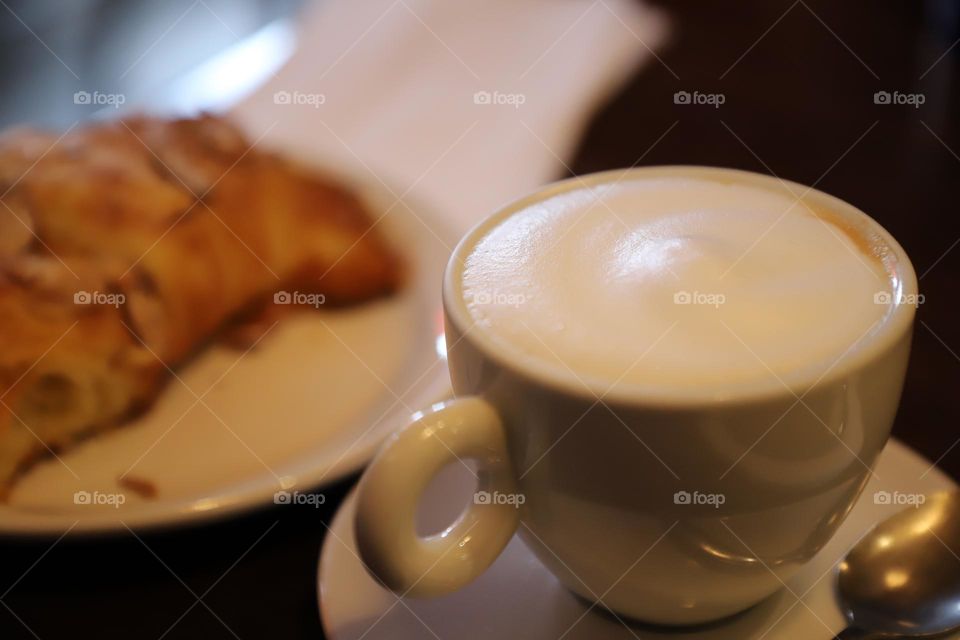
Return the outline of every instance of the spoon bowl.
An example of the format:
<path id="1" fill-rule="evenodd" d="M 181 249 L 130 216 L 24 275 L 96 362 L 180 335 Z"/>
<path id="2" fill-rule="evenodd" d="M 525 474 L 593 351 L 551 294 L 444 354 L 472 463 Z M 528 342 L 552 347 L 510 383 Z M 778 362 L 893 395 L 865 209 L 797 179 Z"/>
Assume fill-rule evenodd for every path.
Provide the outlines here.
<path id="1" fill-rule="evenodd" d="M 853 638 L 857 631 L 889 636 L 918 637 L 943 634 L 960 626 L 960 495 L 956 492 L 943 492 L 928 497 L 916 496 L 915 505 L 880 523 L 857 543 L 840 564 L 837 587 L 840 604 L 852 628 L 838 637 Z"/>

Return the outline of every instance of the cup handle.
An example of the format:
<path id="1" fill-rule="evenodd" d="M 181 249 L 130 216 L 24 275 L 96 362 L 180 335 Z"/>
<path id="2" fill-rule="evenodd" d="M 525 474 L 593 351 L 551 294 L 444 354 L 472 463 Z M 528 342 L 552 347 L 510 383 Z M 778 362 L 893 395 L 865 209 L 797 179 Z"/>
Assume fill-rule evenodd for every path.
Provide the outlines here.
<path id="1" fill-rule="evenodd" d="M 494 408 L 479 397 L 465 397 L 434 406 L 387 440 L 364 474 L 359 484 L 355 522 L 355 536 L 360 556 L 369 571 L 391 590 L 410 596 L 437 596 L 457 590 L 477 577 L 490 566 L 510 540 L 518 527 L 519 517 L 515 499 L 511 504 L 491 498 L 497 494 L 514 495 L 516 484 L 510 464 L 502 421 Z M 421 495 L 431 480 L 446 464 L 459 460 L 476 460 L 478 481 L 477 491 L 472 502 L 455 522 L 442 532 L 428 537 L 418 536 L 415 525 L 416 510 Z"/>

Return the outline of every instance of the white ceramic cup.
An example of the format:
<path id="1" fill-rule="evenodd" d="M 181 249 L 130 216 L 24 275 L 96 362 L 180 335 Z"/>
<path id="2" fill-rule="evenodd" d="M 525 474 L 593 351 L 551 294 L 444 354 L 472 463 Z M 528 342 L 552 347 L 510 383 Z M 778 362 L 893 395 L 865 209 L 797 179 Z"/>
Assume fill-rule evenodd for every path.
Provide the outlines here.
<path id="1" fill-rule="evenodd" d="M 387 441 L 360 481 L 355 527 L 358 549 L 367 568 L 391 590 L 410 596 L 440 595 L 457 589 L 483 573 L 517 531 L 540 560 L 570 590 L 617 613 L 658 624 L 693 624 L 721 618 L 744 609 L 772 594 L 828 541 L 857 499 L 890 432 L 904 379 L 915 309 L 916 275 L 902 248 L 883 228 L 855 207 L 819 191 L 807 190 L 803 201 L 831 212 L 843 226 L 859 235 L 894 274 L 895 303 L 886 319 L 837 360 L 825 374 L 801 369 L 746 389 L 706 393 L 701 389 L 609 390 L 584 383 L 574 372 L 522 359 L 487 334 L 493 329 L 475 330 L 460 286 L 464 260 L 487 230 L 514 212 L 569 189 L 618 181 L 625 174 L 617 170 L 556 183 L 495 213 L 467 234 L 451 256 L 443 287 L 449 366 L 456 399 L 416 415 L 414 422 Z M 424 538 L 416 533 L 415 518 L 419 497 L 439 469 L 456 460 L 474 459 L 478 470 L 478 493 L 457 521 L 442 533 Z M 630 170 L 625 176 L 702 175 L 777 187 L 777 179 L 749 172 L 701 167 L 653 167 Z"/>

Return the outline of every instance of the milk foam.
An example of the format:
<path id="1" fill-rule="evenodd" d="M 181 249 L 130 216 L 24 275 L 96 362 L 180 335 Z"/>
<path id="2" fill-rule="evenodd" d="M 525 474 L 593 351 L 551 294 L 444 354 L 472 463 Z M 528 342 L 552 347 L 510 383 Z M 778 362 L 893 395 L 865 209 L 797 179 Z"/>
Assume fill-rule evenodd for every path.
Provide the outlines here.
<path id="1" fill-rule="evenodd" d="M 680 386 L 744 383 L 778 376 L 816 361 L 828 367 L 882 320 L 890 308 L 881 302 L 893 292 L 893 282 L 880 261 L 859 247 L 861 243 L 785 189 L 695 177 L 641 177 L 616 184 L 568 191 L 508 216 L 480 238 L 465 260 L 461 292 L 478 329 L 526 356 L 575 372 L 579 376 L 614 382 Z"/>

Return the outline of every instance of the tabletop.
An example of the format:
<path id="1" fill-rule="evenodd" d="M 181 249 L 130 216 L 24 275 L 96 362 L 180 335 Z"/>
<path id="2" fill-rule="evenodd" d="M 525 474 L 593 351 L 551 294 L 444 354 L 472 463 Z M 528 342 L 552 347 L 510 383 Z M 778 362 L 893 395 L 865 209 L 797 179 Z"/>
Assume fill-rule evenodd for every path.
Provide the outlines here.
<path id="1" fill-rule="evenodd" d="M 657 2 L 671 16 L 671 41 L 596 114 L 572 161 L 557 177 L 631 165 L 676 164 L 723 165 L 767 173 L 808 184 L 845 199 L 872 215 L 899 240 L 914 261 L 924 299 L 919 307 L 912 354 L 894 435 L 960 479 L 960 291 L 960 220 L 956 190 L 960 182 L 960 40 L 960 2 L 781 0 Z M 316 598 L 316 570 L 320 548 L 337 506 L 357 479 L 353 477 L 324 490 L 326 504 L 284 506 L 197 528 L 95 539 L 4 540 L 0 546 L 0 638 L 323 638 Z M 25 108 L 42 84 L 50 53 L 29 36 L 36 26 L 13 14 L 27 4 L 10 2 L 2 24 L 6 94 L 1 100 L 4 125 L 31 115 L 57 122 L 57 114 Z M 89 28 L 112 34 L 136 20 L 130 5 L 90 2 L 101 12 Z M 240 2 L 250 6 L 250 26 L 292 9 L 296 3 Z M 24 67 L 32 60 L 41 60 L 29 75 Z"/>

